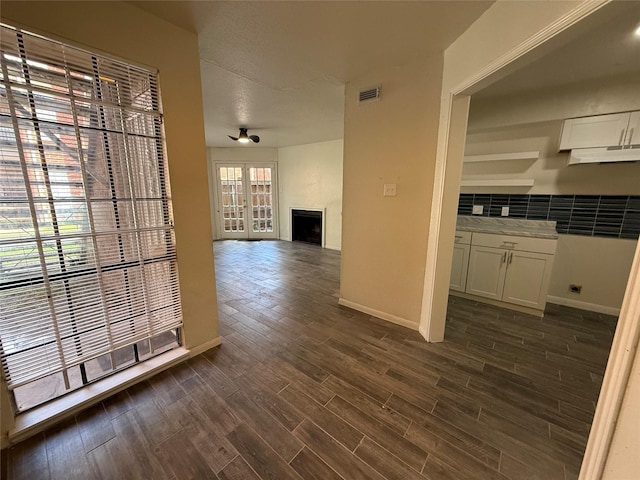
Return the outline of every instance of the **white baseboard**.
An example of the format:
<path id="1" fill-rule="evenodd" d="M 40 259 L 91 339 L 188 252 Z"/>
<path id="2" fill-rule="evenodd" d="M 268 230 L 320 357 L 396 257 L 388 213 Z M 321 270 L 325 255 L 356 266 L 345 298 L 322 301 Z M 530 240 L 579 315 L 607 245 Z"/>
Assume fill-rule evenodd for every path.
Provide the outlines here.
<path id="1" fill-rule="evenodd" d="M 338 303 L 344 306 L 393 323 L 414 330 L 418 331 L 419 324 L 400 317 L 365 306 L 359 304 L 339 297 Z"/>
<path id="2" fill-rule="evenodd" d="M 189 349 L 189 354 L 190 358 L 194 357 L 212 348 L 219 346 L 222 342 L 222 337 L 219 336 L 209 341 L 195 347 Z"/>
<path id="3" fill-rule="evenodd" d="M 619 316 L 620 312 L 620 308 L 606 306 L 564 298 L 565 297 L 560 297 L 548 295 L 547 298 L 547 302 L 589 311 L 610 315 Z"/>

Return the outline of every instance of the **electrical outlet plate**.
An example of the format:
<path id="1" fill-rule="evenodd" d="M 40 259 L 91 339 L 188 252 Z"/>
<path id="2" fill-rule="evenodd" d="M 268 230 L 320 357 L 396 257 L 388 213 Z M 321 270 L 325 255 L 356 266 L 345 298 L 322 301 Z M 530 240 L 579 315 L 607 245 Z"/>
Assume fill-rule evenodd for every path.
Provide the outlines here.
<path id="1" fill-rule="evenodd" d="M 483 213 L 483 209 L 484 209 L 483 205 L 473 205 L 472 212 L 472 214 L 476 215 L 482 215 Z"/>
<path id="2" fill-rule="evenodd" d="M 501 216 L 506 217 L 509 215 L 509 207 L 507 206 L 503 206 L 501 209 Z"/>
<path id="3" fill-rule="evenodd" d="M 384 184 L 384 187 L 383 196 L 396 196 L 396 184 Z"/>

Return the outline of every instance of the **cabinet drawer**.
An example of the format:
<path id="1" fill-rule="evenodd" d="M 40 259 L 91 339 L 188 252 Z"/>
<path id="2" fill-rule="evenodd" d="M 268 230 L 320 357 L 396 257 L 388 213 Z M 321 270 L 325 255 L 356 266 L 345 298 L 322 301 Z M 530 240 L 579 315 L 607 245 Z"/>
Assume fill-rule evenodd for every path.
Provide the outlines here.
<path id="1" fill-rule="evenodd" d="M 464 244 L 468 245 L 471 244 L 472 232 L 462 231 L 456 231 L 455 234 L 454 243 L 460 244 Z"/>
<path id="2" fill-rule="evenodd" d="M 554 254 L 556 249 L 557 240 L 551 239 L 505 235 L 500 235 L 480 233 L 474 233 L 472 239 L 472 245 L 476 245 L 488 247 L 501 248 L 512 250 L 535 252 L 541 253 Z"/>

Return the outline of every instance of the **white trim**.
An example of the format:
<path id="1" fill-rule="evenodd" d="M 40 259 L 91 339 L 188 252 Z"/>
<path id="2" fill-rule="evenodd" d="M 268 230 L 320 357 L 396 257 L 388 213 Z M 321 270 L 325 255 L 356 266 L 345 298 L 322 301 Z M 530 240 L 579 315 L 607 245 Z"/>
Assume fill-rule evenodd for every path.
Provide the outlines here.
<path id="1" fill-rule="evenodd" d="M 584 19 L 608 3 L 613 0 L 592 0 L 588 1 L 584 1 L 565 15 L 536 33 L 512 49 L 502 55 L 482 69 L 469 77 L 451 90 L 451 95 L 457 95 L 465 92 L 501 70 L 545 43 L 560 33 Z"/>
<path id="2" fill-rule="evenodd" d="M 579 476 L 579 480 L 588 480 L 601 478 L 605 466 L 614 432 L 616 428 L 621 405 L 628 383 L 640 336 L 640 242 L 638 242 L 613 342 L 602 385 L 600 394 Z"/>
<path id="3" fill-rule="evenodd" d="M 611 307 L 602 305 L 596 304 L 560 297 L 548 295 L 547 298 L 547 302 L 559 305 L 567 306 L 575 308 L 609 315 L 618 316 L 620 313 L 620 308 Z"/>
<path id="4" fill-rule="evenodd" d="M 418 330 L 418 323 L 396 316 L 392 314 L 380 311 L 339 297 L 338 303 L 341 305 L 370 315 L 390 322 L 413 330 Z"/>
<path id="5" fill-rule="evenodd" d="M 535 182 L 534 179 L 484 179 L 486 180 L 478 179 L 466 179 L 462 178 L 460 185 L 462 187 L 529 187 L 533 186 Z"/>
<path id="6" fill-rule="evenodd" d="M 293 242 L 293 231 L 292 210 L 299 210 L 318 211 L 322 213 L 322 221 L 321 244 L 321 248 L 326 248 L 326 208 L 322 207 L 316 207 L 294 206 L 289 206 L 289 217 L 288 219 L 290 227 L 289 230 L 289 236 L 288 240 Z"/>
<path id="7" fill-rule="evenodd" d="M 219 336 L 209 341 L 192 348 L 189 351 L 189 357 L 191 358 L 196 356 L 210 349 L 221 345 L 222 341 L 222 337 Z"/>
<path id="8" fill-rule="evenodd" d="M 495 161 L 524 160 L 535 160 L 539 159 L 540 151 L 533 151 L 529 152 L 523 152 L 505 153 L 495 154 L 473 155 L 464 156 L 463 159 L 464 163 L 486 162 Z"/>
<path id="9" fill-rule="evenodd" d="M 207 148 L 207 162 L 208 184 L 210 211 L 210 217 L 212 237 L 213 241 L 221 239 L 218 201 L 217 174 L 217 170 L 216 165 L 212 158 L 211 148 Z"/>
<path id="10" fill-rule="evenodd" d="M 444 340 L 439 338 L 434 338 L 432 334 L 433 326 L 431 322 L 434 304 L 434 297 L 436 282 L 436 269 L 440 238 L 440 229 L 442 218 L 443 201 L 445 186 L 446 160 L 448 153 L 448 142 L 451 123 L 453 100 L 453 94 L 449 93 L 448 98 L 441 100 L 441 116 L 440 123 L 441 127 L 439 131 L 436 161 L 434 175 L 434 191 L 432 197 L 432 203 L 429 227 L 423 295 L 420 320 L 418 329 L 421 335 L 429 342 Z M 442 112 L 446 107 L 446 112 Z"/>
<path id="11" fill-rule="evenodd" d="M 110 396 L 175 365 L 189 358 L 190 352 L 183 347 L 179 347 L 112 375 L 104 379 L 88 385 L 41 406 L 16 416 L 14 427 L 9 433 L 7 439 L 3 438 L 3 449 L 6 444 L 11 445 L 43 431 L 57 422 L 76 414 L 82 410 L 103 400 Z"/>

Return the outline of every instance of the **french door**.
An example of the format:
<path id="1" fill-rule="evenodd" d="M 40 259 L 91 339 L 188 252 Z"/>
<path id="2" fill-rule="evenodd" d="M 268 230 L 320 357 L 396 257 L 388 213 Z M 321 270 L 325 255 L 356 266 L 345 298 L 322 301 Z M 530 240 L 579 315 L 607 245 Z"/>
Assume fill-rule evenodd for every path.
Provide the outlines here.
<path id="1" fill-rule="evenodd" d="M 275 164 L 254 164 L 235 163 L 231 164 L 216 164 L 217 192 L 219 227 L 220 236 L 224 239 L 261 239 L 278 238 L 276 193 L 277 189 Z"/>

